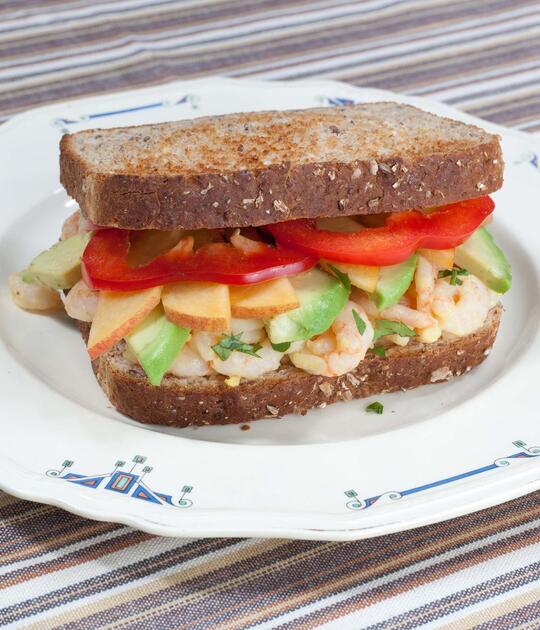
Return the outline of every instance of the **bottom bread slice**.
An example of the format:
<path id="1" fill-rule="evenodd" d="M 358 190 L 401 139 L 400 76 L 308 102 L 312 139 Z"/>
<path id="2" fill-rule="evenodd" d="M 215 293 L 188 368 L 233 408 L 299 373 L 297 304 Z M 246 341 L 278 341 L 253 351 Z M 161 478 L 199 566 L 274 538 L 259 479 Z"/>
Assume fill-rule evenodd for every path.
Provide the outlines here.
<path id="1" fill-rule="evenodd" d="M 113 405 L 121 412 L 143 423 L 177 426 L 229 424 L 270 417 L 280 417 L 287 414 L 304 414 L 309 410 L 339 401 L 350 400 L 398 390 L 407 390 L 426 384 L 443 381 L 464 374 L 484 360 L 493 344 L 498 330 L 502 309 L 500 304 L 491 310 L 483 327 L 465 337 L 445 337 L 432 344 L 424 344 L 413 340 L 405 347 L 392 346 L 384 358 L 370 352 L 354 371 L 339 377 L 330 378 L 311 375 L 289 364 L 254 381 L 243 381 L 236 387 L 227 386 L 222 375 L 190 378 L 180 378 L 170 375 L 165 376 L 160 386 L 151 386 L 142 369 L 125 358 L 123 341 L 91 363 L 99 383 Z M 87 339 L 89 324 L 78 322 L 83 336 Z"/>

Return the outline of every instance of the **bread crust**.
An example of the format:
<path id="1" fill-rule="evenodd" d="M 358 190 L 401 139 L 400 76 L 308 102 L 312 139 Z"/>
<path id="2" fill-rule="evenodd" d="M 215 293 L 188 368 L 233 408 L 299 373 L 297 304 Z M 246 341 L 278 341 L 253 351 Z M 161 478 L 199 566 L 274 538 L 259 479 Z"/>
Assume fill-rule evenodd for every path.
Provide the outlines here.
<path id="1" fill-rule="evenodd" d="M 441 205 L 488 194 L 502 186 L 503 161 L 498 137 L 470 125 L 434 116 L 412 107 L 394 104 L 395 116 L 404 111 L 423 131 L 422 140 L 417 139 L 418 145 L 399 152 L 384 145 L 377 149 L 376 132 L 372 131 L 374 147 L 370 154 L 379 156 L 367 158 L 365 152 L 348 155 L 347 160 L 286 161 L 261 167 L 261 148 L 255 166 L 235 169 L 223 162 L 220 172 L 178 166 L 165 170 L 148 168 L 151 150 L 143 161 L 140 156 L 112 172 L 101 171 L 83 152 L 85 132 L 63 136 L 60 145 L 60 178 L 68 193 L 77 200 L 84 215 L 95 224 L 130 229 L 188 229 L 257 226 L 294 219 L 392 212 Z M 198 124 L 208 135 L 213 120 L 216 128 L 226 127 L 228 116 L 191 121 L 193 137 L 197 137 Z M 319 112 L 317 120 L 328 118 L 330 123 L 339 112 L 359 112 L 364 105 L 306 112 Z M 429 140 L 429 131 L 437 124 L 439 134 L 454 133 L 452 140 Z M 126 129 L 125 134 L 141 137 L 140 126 Z M 243 121 L 260 120 L 259 113 L 242 115 Z M 105 147 L 107 134 L 119 130 L 103 130 L 98 133 Z M 331 147 L 339 142 L 340 135 L 330 140 L 324 139 Z M 267 127 L 271 129 L 273 112 L 267 112 Z M 356 113 L 356 119 L 361 127 L 361 115 Z M 288 142 L 280 137 L 276 142 Z"/>
<path id="2" fill-rule="evenodd" d="M 280 370 L 253 381 L 242 381 L 238 387 L 228 387 L 220 375 L 185 380 L 167 374 L 159 387 L 151 386 L 141 368 L 124 359 L 122 346 L 118 346 L 91 363 L 98 381 L 111 402 L 119 411 L 143 423 L 182 427 L 197 425 L 214 425 L 239 423 L 264 418 L 275 418 L 294 413 L 305 415 L 310 409 L 341 401 L 345 401 L 400 390 L 408 390 L 428 383 L 444 381 L 467 372 L 485 359 L 495 340 L 503 307 L 499 305 L 491 310 L 483 327 L 468 336 L 447 338 L 429 345 L 413 341 L 403 348 L 395 346 L 389 349 L 384 359 L 370 352 L 354 371 L 337 378 L 329 378 L 311 375 L 290 365 L 284 366 Z M 88 335 L 89 325 L 80 321 L 79 325 L 84 338 Z"/>

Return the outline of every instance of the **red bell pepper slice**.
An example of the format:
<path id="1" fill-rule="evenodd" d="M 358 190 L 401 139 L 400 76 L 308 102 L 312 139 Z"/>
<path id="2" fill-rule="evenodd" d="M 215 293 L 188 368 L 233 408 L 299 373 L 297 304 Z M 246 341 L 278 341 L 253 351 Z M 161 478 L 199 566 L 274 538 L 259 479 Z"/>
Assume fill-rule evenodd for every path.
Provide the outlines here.
<path id="1" fill-rule="evenodd" d="M 83 278 L 90 288 L 95 289 L 122 291 L 136 290 L 188 280 L 210 281 L 232 285 L 254 284 L 282 276 L 294 275 L 312 268 L 317 262 L 317 258 L 280 246 L 266 246 L 265 250 L 251 254 L 247 254 L 226 243 L 209 243 L 192 252 L 191 247 L 182 247 L 182 243 L 146 264 L 136 267 L 128 265 L 128 255 L 130 244 L 130 231 L 113 228 L 107 228 L 95 232 L 85 250 L 82 259 L 82 268 Z"/>
<path id="2" fill-rule="evenodd" d="M 456 203 L 441 207 L 430 214 L 425 214 L 418 211 L 408 211 L 391 214 L 383 227 L 361 229 L 353 233 L 342 233 L 323 230 L 318 230 L 314 220 L 296 220 L 268 225 L 264 229 L 272 234 L 279 244 L 332 261 L 373 266 L 386 266 L 400 263 L 407 259 L 419 248 L 444 249 L 456 247 L 464 242 L 485 220 L 494 211 L 494 204 L 489 195 Z"/>

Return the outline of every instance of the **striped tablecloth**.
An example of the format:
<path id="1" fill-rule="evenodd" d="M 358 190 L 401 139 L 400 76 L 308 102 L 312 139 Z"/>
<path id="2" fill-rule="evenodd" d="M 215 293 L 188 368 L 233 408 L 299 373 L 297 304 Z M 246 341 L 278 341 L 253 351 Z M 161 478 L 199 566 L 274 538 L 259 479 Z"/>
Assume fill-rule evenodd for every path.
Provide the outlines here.
<path id="1" fill-rule="evenodd" d="M 540 628 L 540 492 L 463 518 L 409 532 L 353 543 L 329 543 L 250 539 L 187 540 L 156 538 L 122 526 L 89 521 L 51 507 L 22 501 L 0 493 L 0 626 L 37 628 L 213 629 L 268 628 L 484 628 L 488 629 Z M 366 1 L 324 0 L 1 0 L 0 5 L 0 115 L 3 120 L 24 109 L 64 99 L 210 74 L 283 79 L 322 77 L 434 97 L 496 122 L 525 130 L 540 130 L 540 5 L 537 0 L 370 0 Z"/>

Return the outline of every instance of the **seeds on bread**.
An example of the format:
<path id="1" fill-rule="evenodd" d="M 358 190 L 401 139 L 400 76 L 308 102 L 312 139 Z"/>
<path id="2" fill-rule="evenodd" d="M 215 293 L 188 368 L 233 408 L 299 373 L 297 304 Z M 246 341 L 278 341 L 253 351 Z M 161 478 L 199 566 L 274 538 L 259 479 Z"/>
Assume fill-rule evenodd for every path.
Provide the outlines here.
<path id="1" fill-rule="evenodd" d="M 466 337 L 447 337 L 431 344 L 425 344 L 412 340 L 406 347 L 390 347 L 385 358 L 369 353 L 356 369 L 340 377 L 328 378 L 311 375 L 290 365 L 284 365 L 276 372 L 270 373 L 254 381 L 242 381 L 236 388 L 225 385 L 225 377 L 218 375 L 206 377 L 182 378 L 167 375 L 158 388 L 150 384 L 143 370 L 125 358 L 123 342 L 91 363 L 97 379 L 108 398 L 119 411 L 141 422 L 180 427 L 199 425 L 233 424 L 266 417 L 280 417 L 291 413 L 304 414 L 311 409 L 344 400 L 350 400 L 442 381 L 466 373 L 484 360 L 495 340 L 503 307 L 499 305 L 491 310 L 484 326 Z M 88 336 L 89 324 L 79 321 L 79 327 L 85 340 Z"/>
<path id="2" fill-rule="evenodd" d="M 255 226 L 299 218 L 390 212 L 440 205 L 487 194 L 501 187 L 503 164 L 498 136 L 464 123 L 436 116 L 411 106 L 388 102 L 381 102 L 334 108 L 247 113 L 113 129 L 84 131 L 62 137 L 60 158 L 61 180 L 68 193 L 77 200 L 86 218 L 99 225 L 135 229 L 187 229 Z"/>

